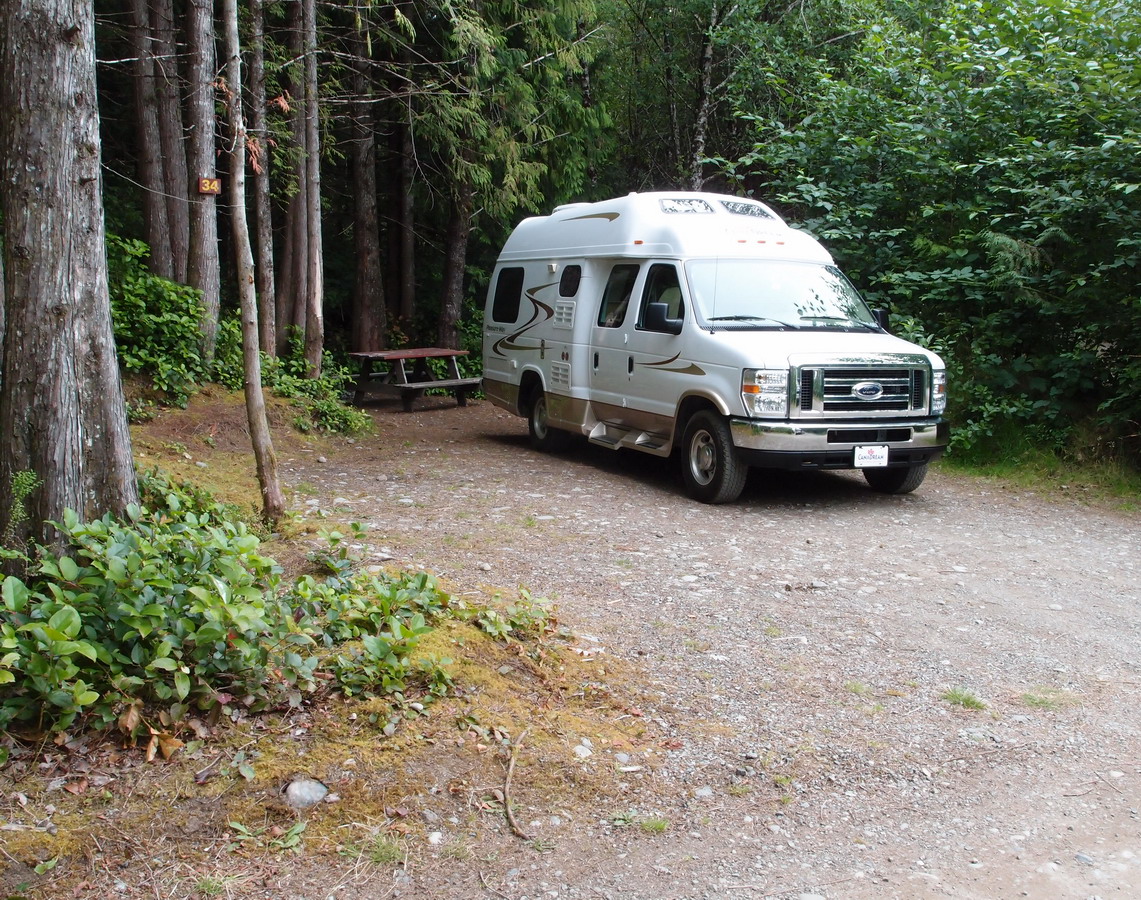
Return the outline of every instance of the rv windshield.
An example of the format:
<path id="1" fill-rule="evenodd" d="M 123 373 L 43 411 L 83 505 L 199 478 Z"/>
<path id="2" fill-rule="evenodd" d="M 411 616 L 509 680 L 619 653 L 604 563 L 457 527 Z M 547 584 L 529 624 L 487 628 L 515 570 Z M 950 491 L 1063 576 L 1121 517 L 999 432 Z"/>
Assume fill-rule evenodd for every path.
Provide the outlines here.
<path id="1" fill-rule="evenodd" d="M 772 260 L 737 259 L 690 260 L 685 265 L 690 287 L 700 315 L 709 328 L 733 329 L 809 328 L 879 330 L 870 311 L 854 287 L 836 267 L 817 264 Z"/>

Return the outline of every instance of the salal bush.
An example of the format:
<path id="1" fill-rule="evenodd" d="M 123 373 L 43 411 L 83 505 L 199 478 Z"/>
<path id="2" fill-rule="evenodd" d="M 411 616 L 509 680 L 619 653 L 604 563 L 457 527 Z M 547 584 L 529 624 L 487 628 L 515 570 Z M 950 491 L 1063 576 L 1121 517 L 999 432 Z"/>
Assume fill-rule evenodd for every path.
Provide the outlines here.
<path id="1" fill-rule="evenodd" d="M 246 713 L 301 702 L 304 694 L 325 685 L 349 694 L 401 697 L 411 679 L 437 694 L 448 681 L 436 660 L 417 660 L 417 644 L 436 619 L 457 606 L 429 575 L 352 572 L 346 565 L 321 580 L 308 575 L 287 584 L 277 563 L 263 554 L 259 538 L 216 503 L 203 502 L 201 494 L 151 475 L 145 492 L 155 503 L 131 508 L 122 522 L 110 516 L 83 524 L 70 514 L 58 525 L 66 551 L 42 549 L 23 560 L 28 574 L 4 578 L 0 592 L 0 732 L 15 729 L 64 730 L 81 720 L 94 728 L 111 725 L 131 706 L 159 709 L 175 722 L 192 710 Z"/>

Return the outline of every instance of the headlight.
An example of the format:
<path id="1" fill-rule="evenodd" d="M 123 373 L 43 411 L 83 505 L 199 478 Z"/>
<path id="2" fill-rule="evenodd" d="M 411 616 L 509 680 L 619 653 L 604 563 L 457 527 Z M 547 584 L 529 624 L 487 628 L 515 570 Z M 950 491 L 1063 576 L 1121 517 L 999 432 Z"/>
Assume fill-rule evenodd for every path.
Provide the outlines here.
<path id="1" fill-rule="evenodd" d="M 933 372 L 931 402 L 931 414 L 936 415 L 942 414 L 946 410 L 947 396 L 947 378 L 945 370 L 936 370 Z"/>
<path id="2" fill-rule="evenodd" d="M 788 370 L 754 369 L 743 369 L 741 390 L 743 403 L 747 414 L 751 417 L 785 417 L 788 413 Z"/>

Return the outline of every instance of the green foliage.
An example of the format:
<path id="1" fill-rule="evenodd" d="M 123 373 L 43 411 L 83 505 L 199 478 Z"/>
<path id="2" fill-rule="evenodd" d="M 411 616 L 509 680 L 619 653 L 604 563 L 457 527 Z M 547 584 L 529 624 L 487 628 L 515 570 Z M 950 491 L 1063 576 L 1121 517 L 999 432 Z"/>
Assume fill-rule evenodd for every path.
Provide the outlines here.
<path id="1" fill-rule="evenodd" d="M 143 242 L 107 234 L 108 272 L 115 340 L 121 367 L 124 371 L 145 374 L 151 377 L 156 387 L 183 405 L 196 386 L 207 378 L 208 368 L 200 353 L 202 305 L 200 291 L 156 276 L 147 269 L 146 260 L 150 251 Z"/>
<path id="2" fill-rule="evenodd" d="M 33 492 L 42 484 L 35 471 L 25 470 L 12 475 L 11 490 L 11 503 L 6 524 L 0 538 L 0 558 L 21 558 L 23 553 L 11 547 L 16 539 L 16 532 L 21 523 L 27 520 L 29 515 L 26 502 Z"/>
<path id="3" fill-rule="evenodd" d="M 176 722 L 194 708 L 233 716 L 301 701 L 324 684 L 350 695 L 387 696 L 402 702 L 410 684 L 417 684 L 425 701 L 448 693 L 447 660 L 416 659 L 417 644 L 441 616 L 469 613 L 425 574 L 352 573 L 343 535 L 330 532 L 324 554 L 328 578 L 305 577 L 283 585 L 280 568 L 261 552 L 259 539 L 206 495 L 151 474 L 142 491 L 149 505 L 132 508 L 125 522 L 108 517 L 82 524 L 70 513 L 59 527 L 69 546 L 59 554 L 40 547 L 27 579 L 5 578 L 0 597 L 0 732 L 16 727 L 62 731 L 78 724 L 145 729 L 141 716 L 124 717 L 124 711 L 159 705 Z M 514 627 L 536 630 L 548 618 L 535 612 L 514 612 Z"/>
<path id="4" fill-rule="evenodd" d="M 549 603 L 541 598 L 534 598 L 526 588 L 520 588 L 518 600 L 507 603 L 501 608 L 488 607 L 477 612 L 475 618 L 476 625 L 490 636 L 501 639 L 512 639 L 527 638 L 541 640 L 557 630 L 557 621 L 552 614 Z"/>
<path id="5" fill-rule="evenodd" d="M 1134 100 L 1141 85 L 1141 12 L 1110 0 L 1001 3 L 963 0 L 943 6 L 939 14 L 904 20 L 881 13 L 868 22 L 858 56 L 843 71 L 827 66 L 808 115 L 791 126 L 767 111 L 751 118 L 758 130 L 756 150 L 726 168 L 727 175 L 749 185 L 761 183 L 832 250 L 874 304 L 892 309 L 906 337 L 924 336 L 949 362 L 955 447 L 992 451 L 1011 424 L 1048 450 L 1067 451 L 1076 445 L 1075 423 L 1096 423 L 1100 448 L 1111 455 L 1141 451 L 1141 303 L 1136 276 L 1141 244 L 1141 198 L 1134 166 L 1141 143 L 1141 109 Z"/>
<path id="6" fill-rule="evenodd" d="M 182 406 L 201 383 L 212 380 L 231 390 L 241 390 L 245 382 L 241 325 L 237 317 L 226 317 L 220 322 L 214 359 L 208 368 L 199 354 L 201 305 L 199 292 L 154 275 L 145 266 L 149 250 L 143 243 L 108 235 L 107 244 L 115 337 L 122 369 L 150 376 L 155 386 Z M 277 395 L 291 399 L 300 412 L 294 424 L 302 431 L 318 430 L 350 434 L 368 431 L 372 424 L 368 416 L 343 402 L 354 377 L 350 371 L 326 356 L 320 378 L 309 378 L 301 338 L 294 335 L 287 354 L 279 359 L 262 355 L 262 384 Z M 133 421 L 145 421 L 151 414 L 151 405 L 145 401 L 129 410 Z"/>
<path id="7" fill-rule="evenodd" d="M 986 708 L 985 702 L 980 699 L 967 689 L 956 687 L 946 691 L 941 695 L 943 700 L 953 705 L 972 710 L 981 710 Z"/>
<path id="8" fill-rule="evenodd" d="M 345 400 L 355 382 L 355 376 L 348 368 L 335 362 L 331 355 L 326 352 L 319 379 L 297 373 L 296 359 L 292 357 L 280 360 L 263 357 L 263 384 L 271 388 L 276 395 L 287 398 L 301 411 L 293 424 L 301 431 L 321 430 L 335 433 L 350 434 L 371 431 L 372 422 L 368 415 L 360 410 L 346 404 Z"/>

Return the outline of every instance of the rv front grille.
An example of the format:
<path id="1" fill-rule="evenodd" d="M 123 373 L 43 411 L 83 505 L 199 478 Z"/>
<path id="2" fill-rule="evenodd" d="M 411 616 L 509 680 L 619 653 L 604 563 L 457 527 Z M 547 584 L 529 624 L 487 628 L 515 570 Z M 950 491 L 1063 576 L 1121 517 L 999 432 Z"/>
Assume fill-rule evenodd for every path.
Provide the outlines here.
<path id="1" fill-rule="evenodd" d="M 926 414 L 928 407 L 928 376 L 925 368 L 890 366 L 845 367 L 810 367 L 801 368 L 797 377 L 798 392 L 797 405 L 801 416 L 839 417 L 884 416 L 907 414 Z"/>

